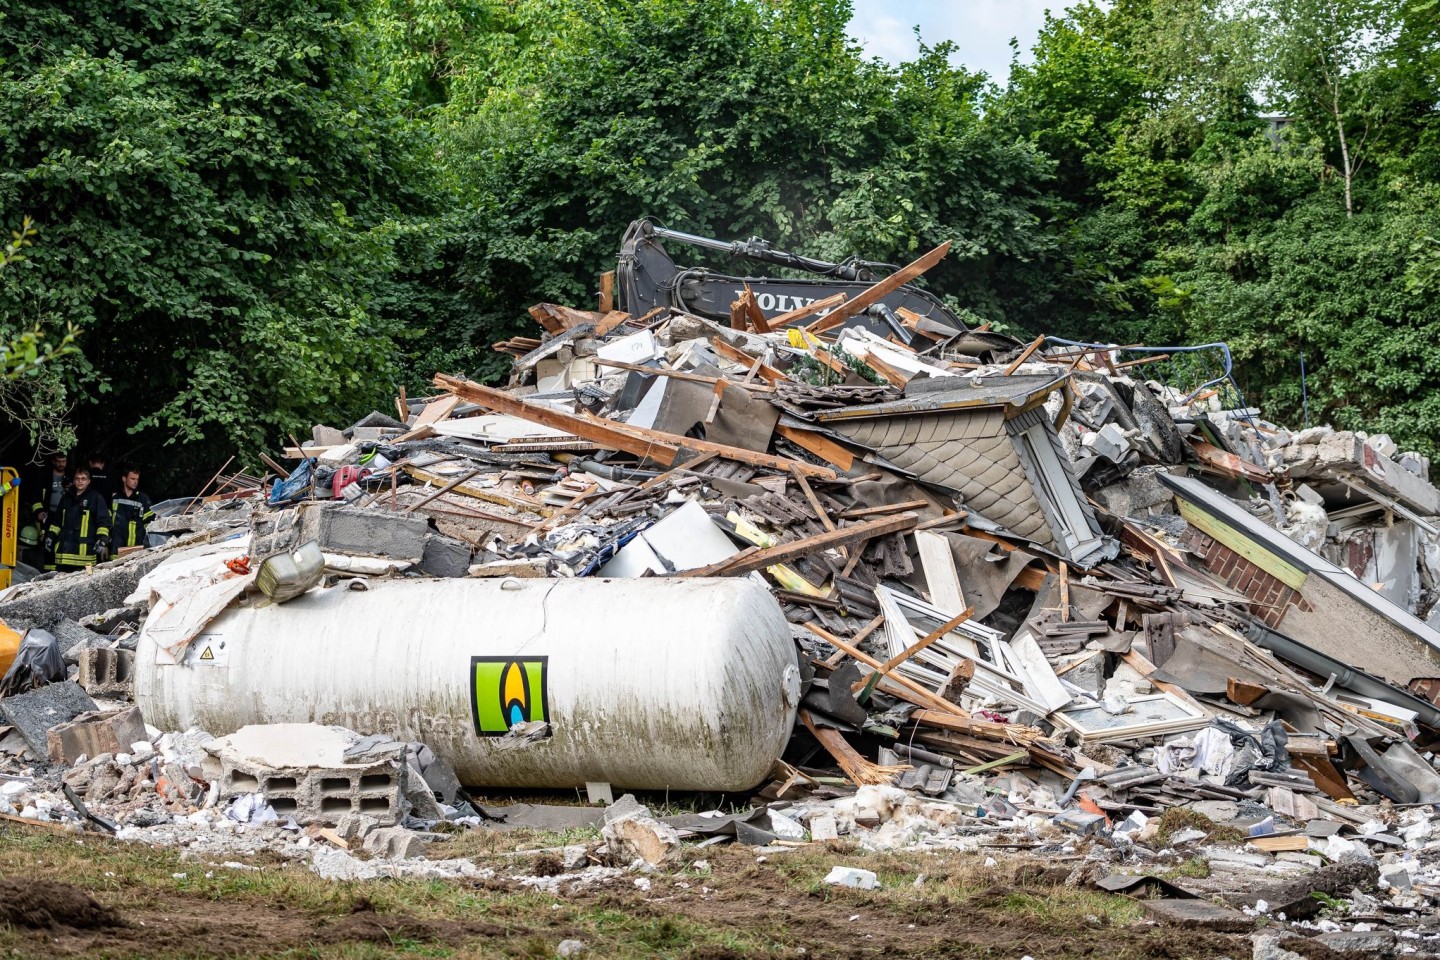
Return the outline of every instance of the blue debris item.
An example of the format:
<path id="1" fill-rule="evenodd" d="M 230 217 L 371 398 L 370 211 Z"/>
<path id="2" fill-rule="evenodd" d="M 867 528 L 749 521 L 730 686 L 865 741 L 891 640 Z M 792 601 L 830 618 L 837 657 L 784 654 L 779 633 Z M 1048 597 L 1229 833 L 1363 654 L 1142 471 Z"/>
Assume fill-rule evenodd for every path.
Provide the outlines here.
<path id="1" fill-rule="evenodd" d="M 279 480 L 273 485 L 267 503 L 272 506 L 289 504 L 308 498 L 313 490 L 317 461 L 313 458 L 306 458 L 292 471 L 288 479 Z"/>

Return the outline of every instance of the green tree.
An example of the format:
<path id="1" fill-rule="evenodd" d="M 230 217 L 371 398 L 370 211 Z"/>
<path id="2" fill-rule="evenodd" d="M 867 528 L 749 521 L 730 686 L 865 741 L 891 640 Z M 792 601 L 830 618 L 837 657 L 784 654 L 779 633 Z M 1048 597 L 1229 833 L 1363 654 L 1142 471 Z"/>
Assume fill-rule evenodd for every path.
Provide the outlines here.
<path id="1" fill-rule="evenodd" d="M 39 242 L 27 260 L 0 275 L 0 334 L 36 324 L 51 332 L 73 323 L 81 351 L 63 361 L 64 393 L 90 436 L 115 438 L 138 426 L 146 431 L 131 445 L 143 450 L 165 440 L 192 443 L 197 460 L 235 446 L 248 455 L 319 418 L 360 410 L 388 394 L 412 328 L 411 305 L 424 293 L 407 271 L 426 265 L 426 230 L 415 219 L 435 204 L 425 136 L 382 91 L 367 55 L 367 33 L 344 0 L 118 0 L 17 0 L 0 18 L 0 208 L 42 211 Z"/>
<path id="2" fill-rule="evenodd" d="M 1368 158 L 1368 149 L 1393 104 L 1383 66 L 1398 37 L 1397 5 L 1389 0 L 1257 0 L 1256 9 L 1265 22 L 1265 56 L 1276 103 L 1292 111 L 1337 150 L 1347 216 L 1354 214 L 1354 179 Z"/>

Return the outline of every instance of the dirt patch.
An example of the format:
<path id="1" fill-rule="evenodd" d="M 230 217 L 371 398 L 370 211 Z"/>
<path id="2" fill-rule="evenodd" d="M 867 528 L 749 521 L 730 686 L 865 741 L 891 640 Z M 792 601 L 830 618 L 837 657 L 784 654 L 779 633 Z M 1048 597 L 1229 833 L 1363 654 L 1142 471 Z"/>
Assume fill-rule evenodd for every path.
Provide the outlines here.
<path id="1" fill-rule="evenodd" d="M 456 944 L 470 940 L 528 934 L 528 930 L 503 927 L 490 922 L 461 922 L 441 920 L 420 920 L 400 914 L 379 915 L 367 898 L 362 897 L 351 904 L 350 912 L 344 917 L 320 922 L 313 932 L 313 939 L 319 943 L 334 944 L 355 942 L 391 943 L 401 939 L 419 942 L 433 942 Z"/>
<path id="2" fill-rule="evenodd" d="M 9 879 L 0 879 L 0 922 L 23 928 L 53 930 L 59 928 L 82 930 L 95 930 L 123 926 L 124 922 L 119 915 L 77 888 L 64 883 L 41 880 L 16 881 Z"/>

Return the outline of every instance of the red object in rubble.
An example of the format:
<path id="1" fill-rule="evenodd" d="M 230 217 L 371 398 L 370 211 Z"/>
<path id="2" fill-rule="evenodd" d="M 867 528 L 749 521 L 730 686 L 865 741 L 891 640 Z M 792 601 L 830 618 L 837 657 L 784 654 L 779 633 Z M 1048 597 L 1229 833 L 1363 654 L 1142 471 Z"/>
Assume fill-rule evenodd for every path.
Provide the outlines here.
<path id="1" fill-rule="evenodd" d="M 245 575 L 250 572 L 250 558 L 247 556 L 243 556 L 226 561 L 226 567 L 236 574 Z"/>

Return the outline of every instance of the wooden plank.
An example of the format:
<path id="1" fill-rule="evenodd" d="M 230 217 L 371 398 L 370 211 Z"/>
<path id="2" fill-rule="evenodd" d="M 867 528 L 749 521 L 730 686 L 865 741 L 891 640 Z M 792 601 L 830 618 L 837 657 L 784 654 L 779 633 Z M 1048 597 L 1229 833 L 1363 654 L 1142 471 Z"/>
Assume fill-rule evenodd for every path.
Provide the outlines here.
<path id="1" fill-rule="evenodd" d="M 597 366 L 611 367 L 644 374 L 665 377 L 710 385 L 721 384 L 744 390 L 750 393 L 773 393 L 772 387 L 755 384 L 746 384 L 723 377 L 717 377 L 666 368 L 651 367 L 622 361 L 601 359 L 597 357 L 594 361 Z"/>
<path id="2" fill-rule="evenodd" d="M 1003 766 L 1029 760 L 1029 751 L 1021 751 L 972 767 L 960 771 L 966 775 L 976 775 Z"/>
<path id="3" fill-rule="evenodd" d="M 393 442 L 403 442 L 417 438 L 427 432 L 427 428 L 436 423 L 441 422 L 449 417 L 461 402 L 459 396 L 445 396 L 429 402 L 417 417 L 410 430 L 398 437 Z"/>
<path id="4" fill-rule="evenodd" d="M 733 346 L 719 337 L 715 337 L 710 342 L 712 347 L 719 356 L 732 362 L 742 363 L 749 368 L 754 368 L 759 359 Z M 784 373 L 772 367 L 761 363 L 758 369 L 758 375 L 769 384 L 790 380 Z"/>
<path id="5" fill-rule="evenodd" d="M 842 325 L 846 321 L 862 312 L 885 296 L 926 272 L 947 255 L 952 245 L 948 240 L 895 273 L 878 282 L 806 328 L 810 333 L 820 333 Z"/>
<path id="6" fill-rule="evenodd" d="M 1132 649 L 1119 658 L 1139 673 L 1158 689 L 1174 696 L 1191 708 L 1207 716 L 1212 716 L 1214 712 L 1198 702 L 1186 691 L 1177 685 L 1155 679 L 1152 675 L 1158 668 L 1136 650 Z"/>
<path id="7" fill-rule="evenodd" d="M 1269 483 L 1274 481 L 1274 476 L 1270 472 L 1243 459 L 1236 455 L 1191 436 L 1189 443 L 1192 450 L 1205 468 L 1227 478 L 1249 480 L 1261 483 Z"/>
<path id="8" fill-rule="evenodd" d="M 1013 361 L 1003 370 L 1003 375 L 1011 375 L 1024 363 L 1043 345 L 1046 336 L 1042 334 L 1024 348 L 1014 361 Z"/>
<path id="9" fill-rule="evenodd" d="M 895 774 L 909 768 L 901 766 L 890 767 L 877 765 L 864 757 L 849 744 L 838 730 L 818 727 L 813 721 L 808 710 L 802 709 L 798 711 L 799 718 L 808 730 L 836 762 L 847 778 L 858 785 L 891 783 Z"/>
<path id="10" fill-rule="evenodd" d="M 1016 724 L 1006 724 L 929 709 L 921 709 L 912 713 L 910 719 L 923 725 L 990 740 L 999 740 L 1020 745 L 1026 745 L 1046 739 L 1040 729 Z"/>
<path id="11" fill-rule="evenodd" d="M 773 331 L 792 325 L 817 313 L 839 306 L 845 302 L 847 296 L 844 292 L 813 301 L 809 304 L 778 315 L 768 321 L 768 329 Z"/>
<path id="12" fill-rule="evenodd" d="M 957 615 L 879 666 L 872 675 L 888 677 L 894 669 L 915 655 L 951 632 L 954 628 L 967 621 L 973 616 L 974 608 L 970 607 Z M 864 677 L 852 686 L 852 691 L 857 692 L 872 681 L 870 677 Z"/>
<path id="13" fill-rule="evenodd" d="M 258 455 L 263 463 L 278 474 L 283 479 L 289 479 L 289 471 L 275 461 L 263 452 Z"/>
<path id="14" fill-rule="evenodd" d="M 548 516 L 553 512 L 553 508 L 538 501 L 519 496 L 509 496 L 484 489 L 461 484 L 449 492 L 511 508 Z M 401 469 L 416 480 L 443 486 L 448 478 L 433 474 L 409 464 L 402 464 Z"/>
<path id="15" fill-rule="evenodd" d="M 775 429 L 778 434 L 810 453 L 821 458 L 843 472 L 849 471 L 854 465 L 854 454 L 837 442 L 822 434 L 788 426 L 778 423 Z"/>
<path id="16" fill-rule="evenodd" d="M 726 459 L 785 472 L 799 469 L 808 476 L 829 480 L 837 479 L 833 470 L 789 458 L 739 448 L 697 439 L 604 420 L 582 410 L 584 420 L 629 436 L 635 439 L 677 446 L 698 454 L 713 452 Z"/>
<path id="17" fill-rule="evenodd" d="M 903 389 L 910 379 L 908 375 L 881 360 L 876 353 L 872 351 L 863 362 L 882 378 L 898 389 Z"/>
<path id="18" fill-rule="evenodd" d="M 740 300 L 746 321 L 757 331 L 761 333 L 768 333 L 771 327 L 758 303 L 756 296 L 747 282 L 743 288 L 743 293 Z"/>
<path id="19" fill-rule="evenodd" d="M 598 308 L 601 313 L 607 314 L 614 310 L 615 271 L 611 270 L 601 274 L 599 280 L 599 287 Z"/>
<path id="20" fill-rule="evenodd" d="M 550 333 L 561 333 L 574 327 L 586 324 L 597 324 L 602 318 L 603 314 L 592 311 L 584 311 L 553 303 L 540 303 L 529 308 L 530 315 Z"/>
<path id="21" fill-rule="evenodd" d="M 1303 835 L 1283 836 L 1264 836 L 1250 837 L 1246 843 L 1263 851 L 1273 853 L 1294 851 L 1296 852 L 1308 850 L 1310 842 L 1309 838 Z"/>
<path id="22" fill-rule="evenodd" d="M 481 472 L 483 468 L 477 467 L 460 475 L 423 499 L 407 506 L 403 512 L 411 512 L 428 504 L 465 483 L 476 475 Z"/>
<path id="23" fill-rule="evenodd" d="M 1038 593 L 1043 588 L 1047 570 L 1031 566 L 1025 569 L 1012 581 L 1012 585 Z"/>
<path id="24" fill-rule="evenodd" d="M 1062 560 L 1059 564 L 1060 621 L 1065 624 L 1070 618 L 1070 604 L 1069 583 L 1068 564 Z"/>
<path id="25" fill-rule="evenodd" d="M 670 467 L 674 464 L 681 448 L 666 435 L 651 431 L 653 437 L 639 438 L 633 434 L 617 431 L 607 422 L 592 418 L 585 419 L 551 408 L 528 404 L 503 391 L 440 374 L 433 379 L 436 386 L 450 391 L 457 402 L 461 398 L 480 405 L 589 440 L 603 447 L 628 453 Z"/>
<path id="26" fill-rule="evenodd" d="M 914 535 L 932 606 L 944 611 L 963 609 L 967 606 L 949 542 L 943 535 L 925 531 L 917 531 Z"/>
<path id="27" fill-rule="evenodd" d="M 558 334 L 564 332 L 564 327 L 559 320 L 543 309 L 543 305 L 537 304 L 530 307 L 528 311 L 534 320 L 547 332 L 551 334 Z"/>
<path id="28" fill-rule="evenodd" d="M 736 299 L 730 304 L 729 313 L 730 327 L 738 331 L 747 331 L 749 324 L 747 314 L 744 305 L 740 299 Z"/>
<path id="29" fill-rule="evenodd" d="M 743 554 L 732 558 L 713 572 L 705 575 L 716 576 L 731 576 L 744 574 L 776 564 L 788 562 L 823 550 L 911 529 L 918 519 L 914 513 L 905 513 L 834 530 L 767 548 L 747 556 Z M 696 571 L 683 571 L 677 576 L 692 576 L 701 575 Z"/>
<path id="30" fill-rule="evenodd" d="M 940 715 L 948 715 L 969 721 L 969 713 L 959 706 L 946 700 L 902 675 L 897 674 L 882 678 L 882 684 L 904 691 L 900 696 L 910 702 L 928 708 Z M 805 628 L 860 662 L 876 670 L 881 666 L 880 662 L 855 646 L 811 623 L 805 623 Z"/>
<path id="31" fill-rule="evenodd" d="M 1176 498 L 1182 516 L 1190 524 L 1293 589 L 1300 592 L 1306 582 L 1307 574 L 1246 537 L 1241 533 L 1216 519 L 1202 509 L 1183 498 Z"/>
<path id="32" fill-rule="evenodd" d="M 930 502 L 925 500 L 913 500 L 899 503 L 860 508 L 855 508 L 843 511 L 838 515 L 840 519 L 851 519 L 881 514 L 913 510 L 927 509 L 931 506 Z"/>
<path id="33" fill-rule="evenodd" d="M 620 326 L 631 319 L 631 315 L 625 311 L 611 310 L 604 315 L 595 325 L 595 334 L 596 338 L 606 336 Z"/>
<path id="34" fill-rule="evenodd" d="M 810 505 L 815 516 L 828 531 L 834 531 L 837 527 L 819 500 L 813 489 L 803 474 L 798 472 L 792 472 L 793 478 Z"/>
<path id="35" fill-rule="evenodd" d="M 761 548 L 753 545 L 744 548 L 741 552 L 733 556 L 706 566 L 678 572 L 676 577 L 700 578 L 726 575 L 723 571 L 732 564 L 752 558 L 761 552 Z"/>

